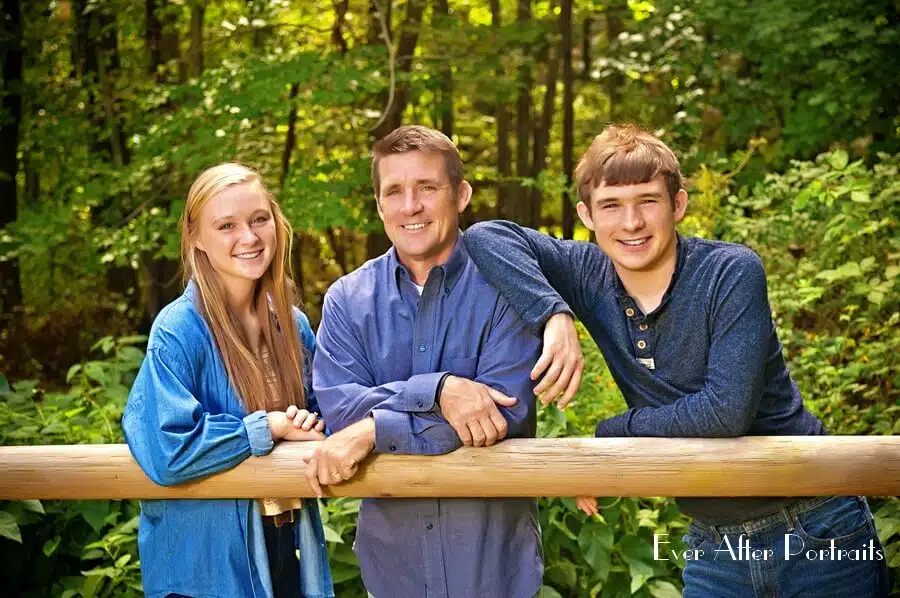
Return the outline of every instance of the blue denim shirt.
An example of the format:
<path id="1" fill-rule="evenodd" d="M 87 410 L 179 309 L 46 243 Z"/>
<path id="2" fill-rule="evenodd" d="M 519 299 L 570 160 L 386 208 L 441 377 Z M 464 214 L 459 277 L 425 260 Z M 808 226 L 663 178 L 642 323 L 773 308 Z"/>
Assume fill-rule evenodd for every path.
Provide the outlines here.
<path id="1" fill-rule="evenodd" d="M 212 334 L 197 307 L 195 285 L 191 281 L 183 295 L 164 308 L 153 323 L 148 343 L 147 353 L 129 396 L 122 422 L 127 443 L 138 464 L 155 483 L 169 486 L 191 481 L 234 467 L 249 457 L 268 454 L 274 446 L 264 410 L 248 414 L 232 388 Z M 138 539 L 144 592 L 148 598 L 162 598 L 170 593 L 217 598 L 248 597 L 273 598 L 260 511 L 256 500 L 240 499 L 210 500 L 142 500 Z M 322 525 L 316 500 L 305 500 L 294 530 L 301 557 L 300 587 L 305 598 L 329 598 L 334 596 Z M 307 373 L 315 347 L 315 338 L 304 313 L 294 310 L 303 345 Z M 309 409 L 316 410 L 316 400 L 307 379 Z"/>
<path id="2" fill-rule="evenodd" d="M 540 342 L 472 263 L 459 239 L 447 263 L 431 269 L 421 298 L 393 248 L 332 285 L 325 298 L 314 365 L 314 384 L 322 412 L 331 429 L 337 431 L 371 414 L 376 426 L 376 452 L 435 455 L 450 452 L 462 445 L 457 435 L 434 407 L 438 382 L 447 373 L 481 382 L 519 400 L 512 408 L 499 408 L 508 423 L 508 437 L 533 437 L 535 432 L 535 400 L 529 374 L 539 354 Z M 364 499 L 360 509 L 355 546 L 366 587 L 375 597 L 453 597 L 532 598 L 540 588 L 543 566 L 536 502 L 532 499 Z"/>
<path id="3" fill-rule="evenodd" d="M 771 316 L 764 269 L 758 255 L 742 245 L 678 236 L 676 270 L 658 308 L 645 315 L 623 286 L 610 259 L 593 243 L 559 240 L 509 222 L 497 221 L 474 225 L 464 237 L 472 257 L 486 277 L 494 283 L 528 324 L 538 331 L 552 314 L 574 310 L 597 344 L 630 409 L 597 425 L 596 436 L 733 437 L 744 435 L 824 435 L 822 423 L 805 409 L 796 385 L 790 377 Z M 771 513 L 793 500 L 768 498 L 731 500 L 690 498 L 678 500 L 684 512 L 712 523 L 736 523 Z"/>

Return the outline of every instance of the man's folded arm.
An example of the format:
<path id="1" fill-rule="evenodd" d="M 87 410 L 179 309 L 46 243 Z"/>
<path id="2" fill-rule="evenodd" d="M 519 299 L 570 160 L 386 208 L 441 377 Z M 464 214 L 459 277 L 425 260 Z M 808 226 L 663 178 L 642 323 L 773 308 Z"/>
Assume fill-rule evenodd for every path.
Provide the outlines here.
<path id="1" fill-rule="evenodd" d="M 459 446 L 459 439 L 445 420 L 433 412 L 438 385 L 446 372 L 438 372 L 415 375 L 407 380 L 376 385 L 365 350 L 349 322 L 338 282 L 326 296 L 314 360 L 313 384 L 323 416 L 330 430 L 336 432 L 371 415 L 376 421 L 376 450 L 393 446 L 396 453 L 438 454 L 452 451 Z"/>

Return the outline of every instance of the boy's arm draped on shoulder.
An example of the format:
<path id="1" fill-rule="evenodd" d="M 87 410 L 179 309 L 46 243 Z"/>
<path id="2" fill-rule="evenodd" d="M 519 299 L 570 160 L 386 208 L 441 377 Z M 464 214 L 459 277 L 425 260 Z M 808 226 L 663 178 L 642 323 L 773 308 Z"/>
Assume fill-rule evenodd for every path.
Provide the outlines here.
<path id="1" fill-rule="evenodd" d="M 433 412 L 438 385 L 446 372 L 413 375 L 410 379 L 381 385 L 376 384 L 365 349 L 348 315 L 353 309 L 344 294 L 342 284 L 338 280 L 329 290 L 325 298 L 314 363 L 314 386 L 322 414 L 330 429 L 337 432 L 371 415 L 376 419 L 376 451 L 388 451 L 396 453 L 440 454 L 452 451 L 460 445 L 459 439 L 443 418 Z"/>
<path id="2" fill-rule="evenodd" d="M 265 412 L 259 411 L 242 418 L 225 413 L 211 414 L 205 411 L 195 395 L 194 372 L 187 350 L 175 339 L 170 342 L 151 338 L 150 347 L 131 390 L 122 421 L 126 440 L 135 459 L 150 478 L 159 485 L 175 485 L 232 468 L 251 455 L 264 455 L 271 451 L 273 443 Z"/>
<path id="3" fill-rule="evenodd" d="M 599 287 L 597 276 L 586 273 L 599 262 L 591 254 L 600 249 L 588 243 L 561 240 L 507 221 L 491 221 L 476 224 L 465 231 L 464 238 L 468 252 L 479 269 L 490 282 L 494 284 L 531 329 L 539 332 L 551 316 L 557 313 L 584 313 L 590 309 L 592 291 Z"/>
<path id="4" fill-rule="evenodd" d="M 584 360 L 574 323 L 573 308 L 576 314 L 588 313 L 602 284 L 602 263 L 597 253 L 600 249 L 589 243 L 560 240 L 504 220 L 475 224 L 464 235 L 470 256 L 487 279 L 494 284 L 531 329 L 539 332 L 543 329 L 544 350 L 531 371 L 531 378 L 541 381 L 535 389 L 545 404 L 559 397 L 558 407 L 565 408 L 580 386 Z"/>
<path id="5" fill-rule="evenodd" d="M 762 396 L 767 355 L 774 326 L 768 301 L 765 272 L 760 258 L 747 249 L 725 264 L 714 291 L 713 307 L 709 315 L 711 340 L 705 385 L 700 392 L 684 396 L 666 406 L 636 408 L 597 424 L 596 437 L 627 436 L 684 437 L 735 437 L 747 434 L 757 413 Z"/>

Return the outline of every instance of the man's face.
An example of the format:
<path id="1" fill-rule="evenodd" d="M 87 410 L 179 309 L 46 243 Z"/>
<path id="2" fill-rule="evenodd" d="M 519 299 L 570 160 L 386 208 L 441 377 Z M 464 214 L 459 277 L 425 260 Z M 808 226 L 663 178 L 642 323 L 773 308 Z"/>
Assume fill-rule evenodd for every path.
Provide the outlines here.
<path id="1" fill-rule="evenodd" d="M 671 202 L 663 177 L 659 176 L 649 182 L 630 185 L 607 186 L 604 182 L 591 192 L 591 211 L 582 203 L 578 203 L 578 213 L 586 227 L 594 232 L 599 246 L 611 259 L 619 271 L 650 272 L 664 264 L 666 260 L 674 256 L 676 235 L 675 226 L 684 216 L 687 204 L 687 193 L 681 189 Z"/>
<path id="2" fill-rule="evenodd" d="M 401 261 L 410 268 L 419 265 L 427 268 L 444 263 L 452 253 L 458 232 L 459 215 L 468 204 L 471 197 L 471 187 L 463 180 L 458 193 L 454 196 L 442 154 L 416 150 L 386 156 L 379 161 L 380 187 L 377 199 L 378 213 L 384 224 L 385 231 L 395 247 Z"/>

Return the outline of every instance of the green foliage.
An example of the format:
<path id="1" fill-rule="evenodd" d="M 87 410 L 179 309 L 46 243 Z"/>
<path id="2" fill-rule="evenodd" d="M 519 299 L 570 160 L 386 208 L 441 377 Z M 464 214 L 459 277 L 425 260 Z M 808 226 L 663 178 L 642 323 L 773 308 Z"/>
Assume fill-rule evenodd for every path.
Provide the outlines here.
<path id="1" fill-rule="evenodd" d="M 0 542 L 7 557 L 1 566 L 8 594 L 25 597 L 51 596 L 55 598 L 141 596 L 140 573 L 136 541 L 139 507 L 136 501 L 16 501 L 0 503 Z M 123 443 L 120 420 L 129 389 L 144 354 L 137 346 L 145 341 L 145 337 L 126 337 L 121 339 L 103 338 L 94 345 L 103 358 L 71 366 L 67 376 L 70 386 L 66 392 L 43 392 L 33 380 L 10 384 L 0 375 L 0 445 Z"/>

